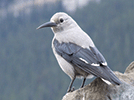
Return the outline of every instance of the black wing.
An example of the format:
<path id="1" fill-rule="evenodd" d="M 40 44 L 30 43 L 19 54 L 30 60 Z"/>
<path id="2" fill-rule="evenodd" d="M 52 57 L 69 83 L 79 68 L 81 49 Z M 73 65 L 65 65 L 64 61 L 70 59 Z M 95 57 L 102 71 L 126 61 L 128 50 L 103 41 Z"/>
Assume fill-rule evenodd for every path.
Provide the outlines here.
<path id="1" fill-rule="evenodd" d="M 73 65 L 74 65 L 85 71 L 85 72 L 93 74 L 94 76 L 102 78 L 109 81 L 114 84 L 118 84 L 119 85 L 121 83 L 119 79 L 115 76 L 108 66 L 104 65 L 105 63 L 106 65 L 106 61 L 102 55 L 98 50 L 96 47 L 88 47 L 91 49 L 85 48 L 83 48 L 75 44 L 71 43 L 60 43 L 55 39 L 53 43 L 55 48 L 55 51 L 67 61 Z"/>

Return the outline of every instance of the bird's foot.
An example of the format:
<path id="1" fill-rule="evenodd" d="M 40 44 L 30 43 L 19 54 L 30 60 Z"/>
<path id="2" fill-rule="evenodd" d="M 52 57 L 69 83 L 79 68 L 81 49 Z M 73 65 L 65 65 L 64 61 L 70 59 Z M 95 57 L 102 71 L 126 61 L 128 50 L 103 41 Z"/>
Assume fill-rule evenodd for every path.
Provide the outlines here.
<path id="1" fill-rule="evenodd" d="M 67 92 L 70 93 L 68 92 L 73 92 L 75 89 L 73 86 L 72 89 L 68 89 Z"/>

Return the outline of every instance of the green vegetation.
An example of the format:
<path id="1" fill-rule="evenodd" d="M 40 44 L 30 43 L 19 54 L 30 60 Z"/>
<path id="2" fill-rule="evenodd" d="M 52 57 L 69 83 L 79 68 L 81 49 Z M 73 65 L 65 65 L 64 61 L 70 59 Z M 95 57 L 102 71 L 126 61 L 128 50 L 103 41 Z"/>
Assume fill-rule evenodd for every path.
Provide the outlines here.
<path id="1" fill-rule="evenodd" d="M 53 34 L 49 28 L 44 29 L 40 30 L 36 30 L 36 27 L 45 22 L 49 21 L 50 17 L 56 12 L 60 11 L 64 11 L 59 1 L 55 4 L 51 5 L 45 5 L 41 8 L 33 7 L 33 12 L 29 15 L 22 12 L 20 16 L 15 19 L 11 13 L 4 19 L 0 21 L 0 95 L 0 100 L 60 100 L 64 94 L 65 94 L 70 81 L 69 77 L 62 72 L 52 52 L 51 47 L 51 41 L 53 37 Z M 74 18 L 84 31 L 90 35 L 98 49 L 99 49 L 106 59 L 111 69 L 123 72 L 129 63 L 133 61 L 134 55 L 134 12 L 134 0 L 125 1 L 127 0 L 103 0 L 99 3 L 92 2 L 82 9 L 78 9 L 75 14 L 69 14 Z M 76 80 L 75 84 L 76 88 L 81 85 L 81 81 Z M 85 83 L 88 84 L 89 82 Z"/>

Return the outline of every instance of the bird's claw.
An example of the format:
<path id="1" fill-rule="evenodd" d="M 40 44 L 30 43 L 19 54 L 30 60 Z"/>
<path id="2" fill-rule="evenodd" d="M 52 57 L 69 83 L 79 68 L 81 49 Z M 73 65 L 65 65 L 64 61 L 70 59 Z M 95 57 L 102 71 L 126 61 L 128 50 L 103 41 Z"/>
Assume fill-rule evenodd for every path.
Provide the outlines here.
<path id="1" fill-rule="evenodd" d="M 70 93 L 68 92 L 73 92 L 75 89 L 73 86 L 72 89 L 67 89 L 69 90 L 66 92 Z"/>

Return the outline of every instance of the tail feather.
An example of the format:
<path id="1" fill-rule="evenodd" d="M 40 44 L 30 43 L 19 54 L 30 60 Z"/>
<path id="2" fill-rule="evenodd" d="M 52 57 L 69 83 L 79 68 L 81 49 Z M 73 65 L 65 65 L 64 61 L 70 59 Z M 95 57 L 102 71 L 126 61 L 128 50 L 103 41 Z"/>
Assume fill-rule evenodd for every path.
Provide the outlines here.
<path id="1" fill-rule="evenodd" d="M 108 79 L 105 80 L 107 80 L 113 84 L 118 85 L 120 85 L 122 83 L 112 71 L 108 66 L 106 67 L 105 68 L 106 72 L 108 76 Z"/>

